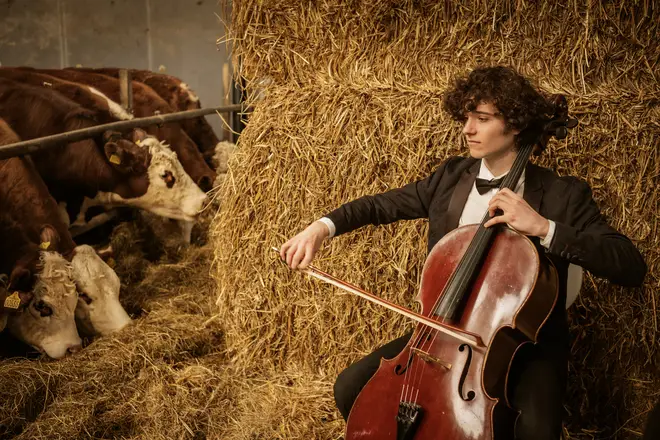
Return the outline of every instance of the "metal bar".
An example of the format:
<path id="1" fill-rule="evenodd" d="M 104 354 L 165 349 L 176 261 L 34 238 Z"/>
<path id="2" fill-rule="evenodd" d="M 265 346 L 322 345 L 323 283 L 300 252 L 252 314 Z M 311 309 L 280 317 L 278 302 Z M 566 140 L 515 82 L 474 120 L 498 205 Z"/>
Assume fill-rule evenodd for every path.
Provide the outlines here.
<path id="1" fill-rule="evenodd" d="M 127 112 L 132 113 L 133 105 L 133 94 L 131 72 L 127 69 L 119 69 L 120 96 L 121 104 Z"/>
<path id="2" fill-rule="evenodd" d="M 214 113 L 248 111 L 252 109 L 243 109 L 243 105 L 230 105 L 172 113 L 104 124 L 88 128 L 76 130 L 58 134 L 19 142 L 2 146 L 0 146 L 0 159 L 5 159 L 17 156 L 34 153 L 58 144 L 74 142 L 95 136 L 109 130 L 115 130 L 120 131 L 134 128 L 160 124 L 198 117 Z"/>

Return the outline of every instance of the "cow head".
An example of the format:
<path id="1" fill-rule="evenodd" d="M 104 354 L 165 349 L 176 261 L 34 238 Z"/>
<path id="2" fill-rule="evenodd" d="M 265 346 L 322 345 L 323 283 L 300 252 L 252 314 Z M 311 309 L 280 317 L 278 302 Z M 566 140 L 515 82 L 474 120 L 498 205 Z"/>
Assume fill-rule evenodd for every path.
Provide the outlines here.
<path id="1" fill-rule="evenodd" d="M 56 359 L 64 356 L 69 352 L 74 352 L 79 350 L 81 346 L 81 340 L 76 330 L 74 315 L 77 299 L 71 266 L 61 255 L 54 251 L 44 249 L 53 247 L 52 243 L 48 246 L 43 246 L 39 253 L 39 262 L 33 274 L 27 266 L 20 266 L 12 272 L 10 284 L 20 285 L 23 279 L 34 277 L 34 284 L 32 288 L 32 298 L 23 313 L 9 316 L 7 326 L 16 337 L 51 357 Z M 45 226 L 41 235 L 43 244 L 49 236 L 51 240 L 57 239 L 57 234 L 51 226 Z"/>
<path id="2" fill-rule="evenodd" d="M 180 220 L 191 221 L 196 217 L 206 200 L 206 196 L 184 170 L 175 153 L 166 145 L 154 137 L 147 135 L 142 129 L 134 129 L 132 136 L 132 140 L 135 146 L 142 149 L 142 154 L 149 158 L 144 173 L 148 185 L 145 192 L 138 192 L 139 196 L 135 197 L 129 197 L 118 192 L 106 193 L 99 193 L 98 198 L 100 203 L 128 205 L 147 210 L 164 217 Z M 128 163 L 123 172 L 139 173 L 142 169 L 136 169 L 134 164 L 142 163 L 137 157 L 129 153 L 126 157 Z M 113 147 L 105 152 L 110 163 L 119 167 L 123 159 L 117 157 L 116 151 Z"/>
<path id="3" fill-rule="evenodd" d="M 120 281 L 114 270 L 103 261 L 92 247 L 85 245 L 77 246 L 72 262 L 73 275 L 78 293 L 78 301 L 75 311 L 76 323 L 83 334 L 92 336 L 108 334 L 122 328 L 132 321 L 119 302 Z"/>

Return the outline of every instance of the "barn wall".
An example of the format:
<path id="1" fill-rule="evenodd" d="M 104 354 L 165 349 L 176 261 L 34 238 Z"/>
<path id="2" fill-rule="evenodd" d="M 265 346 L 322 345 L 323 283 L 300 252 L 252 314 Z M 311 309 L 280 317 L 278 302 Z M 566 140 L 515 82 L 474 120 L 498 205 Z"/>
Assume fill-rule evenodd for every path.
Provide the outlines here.
<path id="1" fill-rule="evenodd" d="M 224 45 L 216 46 L 216 40 L 224 34 L 224 26 L 220 23 L 221 9 L 216 0 L 0 0 L 0 66 L 28 66 L 46 68 L 59 68 L 80 65 L 87 67 L 122 67 L 155 70 L 165 68 L 164 72 L 181 78 L 195 90 L 204 106 L 222 105 L 225 101 L 225 88 L 223 84 L 223 65 L 227 72 L 231 72 L 228 50 Z M 216 115 L 206 117 L 220 137 L 223 124 Z"/>

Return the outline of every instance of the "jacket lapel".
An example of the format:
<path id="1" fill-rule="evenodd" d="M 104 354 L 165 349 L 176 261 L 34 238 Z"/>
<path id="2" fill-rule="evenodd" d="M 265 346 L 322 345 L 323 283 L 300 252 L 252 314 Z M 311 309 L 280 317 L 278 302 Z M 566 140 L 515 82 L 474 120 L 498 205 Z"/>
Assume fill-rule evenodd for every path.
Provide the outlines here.
<path id="1" fill-rule="evenodd" d="M 537 212 L 540 212 L 541 201 L 543 194 L 543 186 L 536 166 L 532 163 L 528 163 L 525 172 L 525 179 L 523 197 L 526 202 Z"/>
<path id="2" fill-rule="evenodd" d="M 462 212 L 475 181 L 480 167 L 481 161 L 479 160 L 463 172 L 456 185 L 448 206 L 441 236 L 457 228 Z M 543 187 L 540 174 L 537 171 L 537 166 L 529 162 L 526 167 L 525 176 L 525 182 L 523 196 L 524 200 L 537 212 L 540 212 L 540 208 L 543 194 Z"/>
<path id="3" fill-rule="evenodd" d="M 464 171 L 455 187 L 447 210 L 446 219 L 442 233 L 443 237 L 448 232 L 453 230 L 458 227 L 459 220 L 471 190 L 477 177 L 481 162 L 479 159 L 474 164 Z"/>

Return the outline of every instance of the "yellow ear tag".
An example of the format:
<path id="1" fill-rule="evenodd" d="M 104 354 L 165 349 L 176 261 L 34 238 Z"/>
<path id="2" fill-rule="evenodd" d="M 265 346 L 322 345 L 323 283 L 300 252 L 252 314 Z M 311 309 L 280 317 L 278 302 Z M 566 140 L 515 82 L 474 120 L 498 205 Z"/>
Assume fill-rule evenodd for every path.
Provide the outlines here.
<path id="1" fill-rule="evenodd" d="M 43 250 L 48 250 L 49 246 L 50 246 L 50 242 L 48 240 L 47 242 L 43 242 L 40 244 L 40 248 Z"/>
<path id="2" fill-rule="evenodd" d="M 110 157 L 109 161 L 114 164 L 118 165 L 121 164 L 121 161 L 119 156 L 115 154 L 112 154 Z"/>
<path id="3" fill-rule="evenodd" d="M 18 309 L 21 303 L 21 300 L 18 294 L 18 292 L 14 292 L 14 293 L 6 298 L 4 302 L 4 306 L 5 308 Z"/>
<path id="4" fill-rule="evenodd" d="M 143 140 L 138 139 L 135 143 L 136 145 L 140 146 L 142 141 Z"/>

